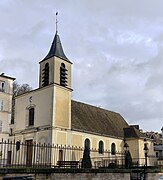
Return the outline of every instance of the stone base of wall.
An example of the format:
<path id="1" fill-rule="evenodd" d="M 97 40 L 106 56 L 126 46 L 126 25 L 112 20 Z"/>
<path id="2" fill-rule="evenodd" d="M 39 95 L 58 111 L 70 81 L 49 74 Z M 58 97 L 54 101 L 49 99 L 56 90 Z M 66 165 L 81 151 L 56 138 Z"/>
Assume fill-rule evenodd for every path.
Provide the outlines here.
<path id="1" fill-rule="evenodd" d="M 13 177 L 32 176 L 34 180 L 108 180 L 106 179 L 113 180 L 130 180 L 130 173 L 63 173 L 54 173 L 50 174 L 18 174 L 14 174 L 6 175 L 2 177 L 1 175 L 0 180 L 3 180 L 3 177 Z"/>
<path id="2" fill-rule="evenodd" d="M 3 180 L 3 178 L 8 177 L 20 177 L 25 176 L 23 177 L 30 176 L 34 179 L 32 180 L 130 180 L 130 172 L 119 172 L 121 173 L 116 172 L 96 173 L 91 173 L 87 172 L 89 173 L 36 173 L 38 174 L 30 173 L 18 173 L 4 174 L 0 174 L 0 180 Z M 160 176 L 161 177 L 163 178 L 163 173 L 159 173 L 154 172 L 156 173 L 148 173 L 147 176 L 147 180 L 159 180 Z"/>
<path id="3" fill-rule="evenodd" d="M 148 177 L 147 180 L 163 180 L 163 173 L 148 173 L 147 176 Z"/>

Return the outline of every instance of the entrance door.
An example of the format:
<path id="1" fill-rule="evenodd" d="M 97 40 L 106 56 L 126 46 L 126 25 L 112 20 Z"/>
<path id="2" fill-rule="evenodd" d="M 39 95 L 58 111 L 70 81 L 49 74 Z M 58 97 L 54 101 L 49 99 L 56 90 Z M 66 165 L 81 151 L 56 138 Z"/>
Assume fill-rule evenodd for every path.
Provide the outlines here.
<path id="1" fill-rule="evenodd" d="M 63 161 L 63 150 L 59 150 L 59 161 Z"/>
<path id="2" fill-rule="evenodd" d="M 26 165 L 28 166 L 32 166 L 32 162 L 33 148 L 33 140 L 26 140 L 27 151 L 26 158 Z"/>
<path id="3" fill-rule="evenodd" d="M 7 156 L 7 164 L 10 165 L 11 165 L 11 159 L 12 151 L 8 151 Z"/>

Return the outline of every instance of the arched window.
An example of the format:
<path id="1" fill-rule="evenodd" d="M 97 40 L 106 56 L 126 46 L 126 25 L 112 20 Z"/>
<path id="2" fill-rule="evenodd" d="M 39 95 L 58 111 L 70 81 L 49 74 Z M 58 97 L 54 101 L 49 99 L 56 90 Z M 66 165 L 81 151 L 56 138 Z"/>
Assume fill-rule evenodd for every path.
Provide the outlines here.
<path id="1" fill-rule="evenodd" d="M 87 137 L 87 139 L 85 139 L 84 148 L 86 149 L 90 149 L 90 141 Z"/>
<path id="2" fill-rule="evenodd" d="M 104 145 L 103 141 L 99 141 L 99 150 L 98 148 L 99 154 L 103 154 L 104 152 Z"/>
<path id="3" fill-rule="evenodd" d="M 2 92 L 6 91 L 5 90 L 5 84 L 6 83 L 2 82 Z"/>
<path id="4" fill-rule="evenodd" d="M 34 125 L 34 108 L 33 107 L 29 109 L 29 122 L 28 120 L 29 124 L 27 125 L 32 126 Z"/>
<path id="5" fill-rule="evenodd" d="M 46 63 L 45 66 L 45 68 L 43 70 L 42 85 L 44 86 L 47 86 L 49 83 L 49 63 Z"/>
<path id="6" fill-rule="evenodd" d="M 116 154 L 116 147 L 115 143 L 112 143 L 111 146 L 111 154 L 114 155 Z"/>
<path id="7" fill-rule="evenodd" d="M 60 70 L 60 85 L 66 87 L 67 85 L 67 70 L 64 63 L 61 63 Z"/>
<path id="8" fill-rule="evenodd" d="M 1 92 L 5 92 L 5 82 L 0 82 L 0 90 Z"/>

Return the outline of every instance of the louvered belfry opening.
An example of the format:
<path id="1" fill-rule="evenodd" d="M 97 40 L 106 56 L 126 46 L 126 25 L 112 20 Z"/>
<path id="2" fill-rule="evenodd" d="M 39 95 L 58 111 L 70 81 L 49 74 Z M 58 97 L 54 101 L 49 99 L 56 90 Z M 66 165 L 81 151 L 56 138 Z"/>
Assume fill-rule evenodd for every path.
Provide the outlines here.
<path id="1" fill-rule="evenodd" d="M 42 85 L 43 87 L 49 85 L 49 63 L 47 63 L 46 62 L 45 67 L 43 70 L 43 74 L 41 75 L 43 75 L 42 80 Z"/>
<path id="2" fill-rule="evenodd" d="M 60 85 L 64 87 L 68 86 L 67 85 L 67 69 L 65 68 L 65 64 L 63 63 L 61 63 L 60 70 Z"/>

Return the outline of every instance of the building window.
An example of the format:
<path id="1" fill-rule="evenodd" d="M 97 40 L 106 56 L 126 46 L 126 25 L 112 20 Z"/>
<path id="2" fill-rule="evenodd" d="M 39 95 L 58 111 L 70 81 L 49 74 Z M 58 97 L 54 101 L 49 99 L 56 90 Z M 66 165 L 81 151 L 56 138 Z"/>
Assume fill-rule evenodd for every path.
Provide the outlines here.
<path id="1" fill-rule="evenodd" d="M 90 149 L 90 141 L 88 138 L 86 140 L 85 138 L 84 149 Z"/>
<path id="2" fill-rule="evenodd" d="M 104 152 L 104 145 L 103 141 L 99 141 L 99 146 L 98 150 L 99 154 L 103 154 Z"/>
<path id="3" fill-rule="evenodd" d="M 116 147 L 115 143 L 112 143 L 111 146 L 111 154 L 114 155 L 116 154 Z"/>
<path id="4" fill-rule="evenodd" d="M 3 124 L 1 119 L 0 122 L 0 132 L 2 132 L 2 124 Z"/>
<path id="5" fill-rule="evenodd" d="M 156 157 L 158 158 L 159 157 L 159 153 L 157 151 L 156 153 Z"/>
<path id="6" fill-rule="evenodd" d="M 34 108 L 30 108 L 29 111 L 29 126 L 35 125 L 34 124 Z"/>
<path id="7" fill-rule="evenodd" d="M 60 85 L 66 87 L 67 85 L 67 69 L 65 68 L 65 64 L 63 63 L 61 63 L 60 70 Z"/>
<path id="8" fill-rule="evenodd" d="M 10 128 L 9 136 L 12 136 L 13 134 L 13 130 L 14 129 Z"/>
<path id="9" fill-rule="evenodd" d="M 0 82 L 0 90 L 1 92 L 5 92 L 5 82 Z"/>
<path id="10" fill-rule="evenodd" d="M 3 100 L 0 100 L 0 111 L 3 111 L 4 109 L 4 105 Z"/>
<path id="11" fill-rule="evenodd" d="M 46 62 L 45 67 L 43 70 L 43 73 L 42 76 L 43 74 L 42 79 L 42 85 L 43 87 L 49 85 L 49 63 L 47 63 Z"/>

